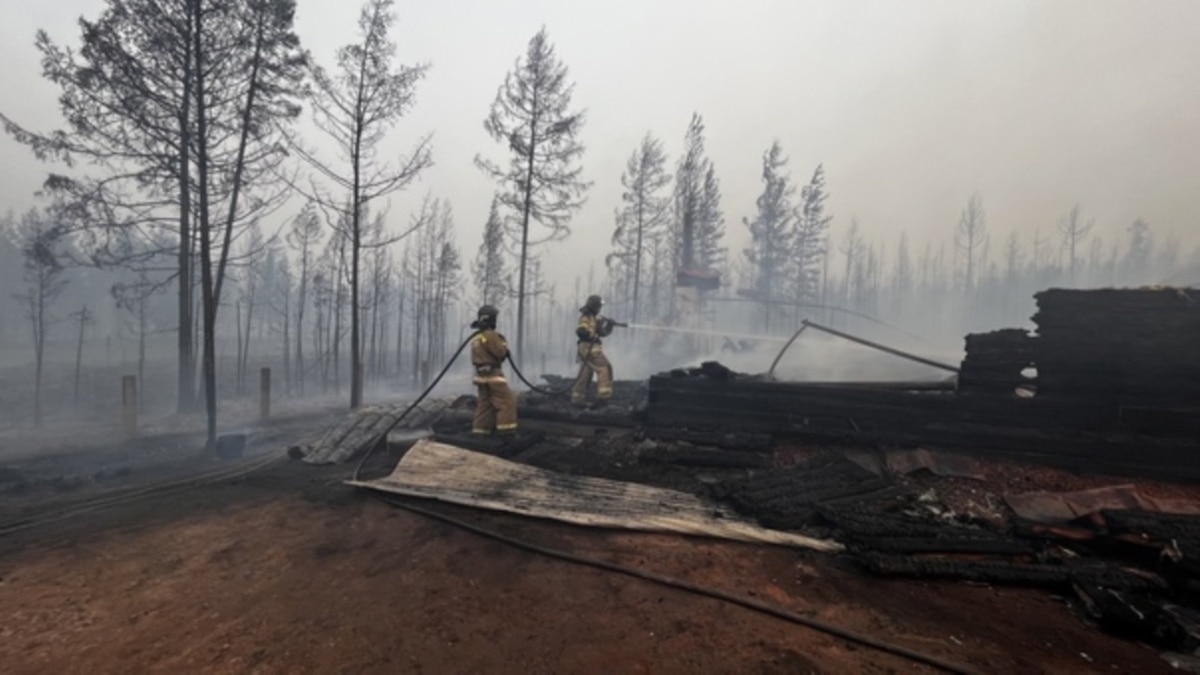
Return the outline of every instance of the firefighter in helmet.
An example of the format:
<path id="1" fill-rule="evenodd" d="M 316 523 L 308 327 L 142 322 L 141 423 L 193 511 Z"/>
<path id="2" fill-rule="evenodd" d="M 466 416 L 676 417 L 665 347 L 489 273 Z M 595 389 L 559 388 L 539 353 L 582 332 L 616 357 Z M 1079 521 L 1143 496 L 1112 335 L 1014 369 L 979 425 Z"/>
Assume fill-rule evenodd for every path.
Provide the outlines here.
<path id="1" fill-rule="evenodd" d="M 581 366 L 571 393 L 572 404 L 581 405 L 585 403 L 587 389 L 594 373 L 597 380 L 597 398 L 600 403 L 605 403 L 611 398 L 613 390 L 612 375 L 612 366 L 603 352 L 601 339 L 610 334 L 615 323 L 598 315 L 604 303 L 599 295 L 590 295 L 580 310 L 581 314 L 576 331 L 578 342 L 577 360 Z"/>
<path id="2" fill-rule="evenodd" d="M 476 409 L 472 425 L 472 434 L 514 434 L 517 429 L 517 406 L 516 399 L 503 373 L 502 364 L 509 354 L 505 337 L 496 331 L 498 308 L 485 304 L 478 311 L 477 320 L 470 326 L 480 332 L 471 342 L 470 355 L 474 373 L 473 383 L 477 386 L 478 396 Z"/>

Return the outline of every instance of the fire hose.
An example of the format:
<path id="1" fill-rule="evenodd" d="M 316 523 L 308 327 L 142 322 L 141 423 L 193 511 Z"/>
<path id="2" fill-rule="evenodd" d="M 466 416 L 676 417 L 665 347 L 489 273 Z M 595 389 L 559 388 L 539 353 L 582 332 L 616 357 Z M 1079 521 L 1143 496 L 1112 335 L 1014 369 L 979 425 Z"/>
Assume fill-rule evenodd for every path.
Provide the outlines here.
<path id="1" fill-rule="evenodd" d="M 722 601 L 821 632 L 831 636 L 878 650 L 957 675 L 976 675 L 976 670 L 860 633 L 759 601 L 675 578 L 601 559 L 543 546 L 487 529 L 435 511 L 412 505 L 381 493 L 373 493 L 385 503 L 501 543 L 532 553 L 563 561 L 621 574 L 696 595 Z"/>

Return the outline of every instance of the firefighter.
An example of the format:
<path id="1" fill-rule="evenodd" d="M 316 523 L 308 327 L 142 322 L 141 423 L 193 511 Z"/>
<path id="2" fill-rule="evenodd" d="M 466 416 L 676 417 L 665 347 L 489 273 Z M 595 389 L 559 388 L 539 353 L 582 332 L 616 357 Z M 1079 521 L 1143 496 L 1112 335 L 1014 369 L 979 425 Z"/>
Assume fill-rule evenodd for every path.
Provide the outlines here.
<path id="1" fill-rule="evenodd" d="M 517 429 L 517 406 L 516 399 L 502 371 L 502 364 L 509 352 L 505 337 L 496 331 L 498 308 L 485 304 L 478 311 L 477 320 L 470 326 L 481 332 L 472 340 L 470 352 L 471 360 L 475 372 L 473 382 L 477 386 L 478 396 L 477 405 L 472 425 L 472 434 L 494 434 L 506 435 L 515 434 Z"/>
<path id="2" fill-rule="evenodd" d="M 604 303 L 599 295 L 591 295 L 580 310 L 581 314 L 576 332 L 578 340 L 577 360 L 580 364 L 580 370 L 571 392 L 572 404 L 585 405 L 587 388 L 594 373 L 597 380 L 597 398 L 599 403 L 604 404 L 611 398 L 613 390 L 612 377 L 612 366 L 603 352 L 601 339 L 610 334 L 615 323 L 598 315 Z"/>

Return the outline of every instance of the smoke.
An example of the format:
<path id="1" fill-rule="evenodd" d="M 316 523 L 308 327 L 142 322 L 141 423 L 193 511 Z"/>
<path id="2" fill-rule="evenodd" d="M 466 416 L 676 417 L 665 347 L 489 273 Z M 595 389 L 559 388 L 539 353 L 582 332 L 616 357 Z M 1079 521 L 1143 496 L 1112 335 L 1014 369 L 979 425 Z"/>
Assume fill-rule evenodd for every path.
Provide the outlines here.
<path id="1" fill-rule="evenodd" d="M 739 373 L 762 374 L 768 371 L 790 336 L 763 336 L 757 340 L 723 338 L 721 329 L 715 329 L 709 337 L 699 337 L 684 333 L 671 333 L 669 338 L 648 339 L 646 334 L 620 334 L 606 343 L 606 350 L 614 366 L 614 374 L 619 379 L 641 379 L 677 368 L 694 367 L 705 361 L 717 361 Z M 777 379 L 796 381 L 885 381 L 946 379 L 948 372 L 888 354 L 832 336 L 817 333 L 810 330 L 801 335 L 785 352 L 774 372 Z M 962 352 L 892 336 L 891 340 L 877 332 L 861 336 L 955 367 L 962 360 Z"/>

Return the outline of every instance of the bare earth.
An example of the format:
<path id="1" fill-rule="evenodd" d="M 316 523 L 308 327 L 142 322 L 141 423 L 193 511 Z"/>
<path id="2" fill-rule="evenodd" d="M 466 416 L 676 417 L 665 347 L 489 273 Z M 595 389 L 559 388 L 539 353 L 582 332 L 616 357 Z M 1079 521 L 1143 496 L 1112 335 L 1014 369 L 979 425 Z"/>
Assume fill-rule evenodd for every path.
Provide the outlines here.
<path id="1" fill-rule="evenodd" d="M 931 672 L 924 667 L 744 609 L 650 583 L 531 554 L 383 504 L 336 483 L 347 471 L 286 464 L 249 478 L 89 514 L 64 524 L 0 539 L 0 660 L 6 673 L 204 672 L 209 673 L 676 673 Z M 1144 673 L 1170 671 L 1154 650 L 1107 636 L 1086 624 L 1064 602 L 1034 591 L 875 579 L 820 554 L 680 537 L 599 531 L 433 504 L 433 508 L 529 541 L 628 564 L 749 596 L 991 673 Z"/>

